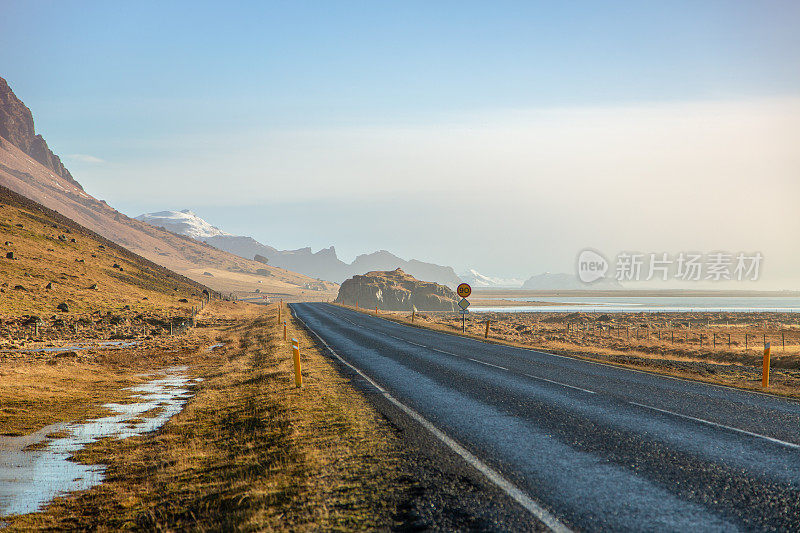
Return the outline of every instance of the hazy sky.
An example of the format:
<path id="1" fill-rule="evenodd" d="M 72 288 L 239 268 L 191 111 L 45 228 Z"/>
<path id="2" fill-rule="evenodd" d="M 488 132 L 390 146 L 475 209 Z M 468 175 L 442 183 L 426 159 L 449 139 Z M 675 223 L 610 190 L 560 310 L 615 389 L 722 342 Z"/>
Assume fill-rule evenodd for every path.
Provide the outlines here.
<path id="1" fill-rule="evenodd" d="M 525 277 L 545 271 L 573 272 L 576 253 L 588 246 L 613 256 L 619 252 L 743 251 L 764 253 L 762 288 L 800 287 L 800 1 L 584 2 L 267 2 L 237 3 L 0 1 L 0 73 L 33 111 L 38 129 L 89 192 L 132 216 L 148 211 L 190 208 L 225 231 L 249 235 L 279 248 L 336 246 L 343 259 L 384 247 L 400 255 L 504 277 Z"/>

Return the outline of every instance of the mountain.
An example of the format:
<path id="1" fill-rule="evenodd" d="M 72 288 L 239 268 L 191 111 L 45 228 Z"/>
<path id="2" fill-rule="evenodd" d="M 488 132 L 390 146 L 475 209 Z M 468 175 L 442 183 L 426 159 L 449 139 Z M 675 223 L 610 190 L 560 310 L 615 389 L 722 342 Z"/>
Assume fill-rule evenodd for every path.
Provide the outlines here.
<path id="1" fill-rule="evenodd" d="M 519 288 L 523 285 L 523 280 L 514 278 L 505 279 L 487 276 L 471 269 L 466 272 L 458 275 L 461 280 L 469 284 L 474 288 Z"/>
<path id="2" fill-rule="evenodd" d="M 400 268 L 416 278 L 455 287 L 461 281 L 452 268 L 416 260 L 405 260 L 385 250 L 360 255 L 350 264 L 344 262 L 339 259 L 333 246 L 314 252 L 309 247 L 292 250 L 280 250 L 261 243 L 251 237 L 231 235 L 223 232 L 187 210 L 182 211 L 165 211 L 140 215 L 136 219 L 150 223 L 202 241 L 214 247 L 251 260 L 257 255 L 267 259 L 270 265 L 301 273 L 311 277 L 339 283 L 354 275 L 375 271 L 388 271 Z M 200 228 L 212 228 L 218 233 L 205 236 L 196 234 L 201 232 Z M 182 225 L 175 224 L 178 219 Z"/>
<path id="3" fill-rule="evenodd" d="M 381 250 L 368 254 L 358 255 L 349 267 L 349 276 L 378 270 L 387 271 L 399 268 L 408 274 L 418 279 L 437 283 L 451 287 L 455 287 L 461 282 L 454 270 L 450 267 L 420 261 L 413 259 L 406 261 L 385 250 Z"/>
<path id="4" fill-rule="evenodd" d="M 203 241 L 219 249 L 247 258 L 260 256 L 266 259 L 270 265 L 302 273 L 313 278 L 329 280 L 338 283 L 347 278 L 348 274 L 348 265 L 337 258 L 334 247 L 322 249 L 315 253 L 308 247 L 295 250 L 280 250 L 261 243 L 250 237 L 242 236 L 227 235 L 204 238 Z"/>
<path id="5" fill-rule="evenodd" d="M 16 97 L 5 79 L 0 78 L 0 136 L 15 146 L 71 185 L 82 190 L 82 188 L 65 167 L 58 156 L 51 151 L 43 137 L 35 133 L 33 118 L 31 111 L 25 104 Z"/>
<path id="6" fill-rule="evenodd" d="M 149 260 L 223 293 L 238 292 L 251 293 L 256 291 L 284 295 L 286 299 L 298 297 L 317 299 L 332 298 L 337 288 L 332 284 L 326 285 L 324 291 L 319 291 L 320 285 L 317 281 L 304 275 L 256 262 L 218 249 L 186 236 L 130 218 L 87 193 L 48 149 L 44 153 L 45 141 L 35 134 L 30 111 L 12 92 L 5 80 L 0 78 L 0 150 L 0 184 L 61 214 L 83 226 Z M 314 292 L 309 292 L 308 287 L 314 287 Z"/>
<path id="7" fill-rule="evenodd" d="M 216 227 L 211 225 L 189 210 L 177 211 L 165 211 L 154 213 L 140 215 L 135 219 L 155 226 L 162 227 L 172 232 L 189 236 L 195 239 L 202 240 L 203 238 L 229 235 Z"/>
<path id="8" fill-rule="evenodd" d="M 521 288 L 528 290 L 600 290 L 621 289 L 625 288 L 615 278 L 604 278 L 591 283 L 585 283 L 579 280 L 575 274 L 568 274 L 564 273 L 558 274 L 544 273 L 532 277 L 525 281 Z"/>

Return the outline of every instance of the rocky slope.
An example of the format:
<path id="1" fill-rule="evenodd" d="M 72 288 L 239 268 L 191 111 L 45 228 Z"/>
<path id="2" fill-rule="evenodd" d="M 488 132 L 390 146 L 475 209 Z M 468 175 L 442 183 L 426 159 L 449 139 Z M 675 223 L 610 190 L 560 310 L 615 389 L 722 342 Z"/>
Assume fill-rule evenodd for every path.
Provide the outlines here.
<path id="1" fill-rule="evenodd" d="M 4 93 L 0 115 L 0 169 L 0 184 L 59 213 L 110 240 L 158 264 L 221 292 L 246 293 L 258 292 L 276 294 L 286 299 L 299 298 L 304 300 L 310 286 L 315 299 L 333 296 L 336 286 L 327 287 L 324 295 L 316 289 L 318 282 L 310 277 L 253 261 L 252 257 L 245 259 L 190 238 L 128 217 L 87 193 L 56 160 L 56 156 L 36 158 L 28 152 L 38 153 L 36 146 L 47 146 L 35 138 L 30 110 L 12 93 L 4 79 L 0 78 L 0 92 Z"/>
<path id="2" fill-rule="evenodd" d="M 384 310 L 408 311 L 413 307 L 421 311 L 447 311 L 451 312 L 456 310 L 458 298 L 454 292 L 448 287 L 432 282 L 420 281 L 399 268 L 392 271 L 378 271 L 370 272 L 364 275 L 357 275 L 343 282 L 335 302 L 367 308 L 377 307 Z"/>
<path id="3" fill-rule="evenodd" d="M 31 111 L 13 92 L 5 79 L 0 78 L 0 136 L 8 141 L 48 169 L 75 187 L 81 188 L 65 167 L 58 156 L 51 151 L 42 136 L 35 133 L 33 118 Z"/>

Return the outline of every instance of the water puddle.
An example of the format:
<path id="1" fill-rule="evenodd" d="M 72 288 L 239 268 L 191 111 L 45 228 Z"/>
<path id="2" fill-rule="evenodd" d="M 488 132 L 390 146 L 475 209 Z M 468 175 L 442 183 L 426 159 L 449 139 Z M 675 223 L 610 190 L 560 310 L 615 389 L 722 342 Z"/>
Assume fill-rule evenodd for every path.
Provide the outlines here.
<path id="1" fill-rule="evenodd" d="M 53 352 L 80 351 L 92 348 L 106 348 L 108 347 L 123 348 L 139 345 L 139 341 L 104 341 L 99 343 L 93 342 L 81 343 L 69 346 L 62 346 L 35 348 L 8 349 L 0 350 L 0 353 L 46 353 Z"/>
<path id="2" fill-rule="evenodd" d="M 134 392 L 135 404 L 104 404 L 115 414 L 81 423 L 61 423 L 46 427 L 30 435 L 19 437 L 0 437 L 0 516 L 35 512 L 55 497 L 71 491 L 87 489 L 102 482 L 105 469 L 104 465 L 85 465 L 69 460 L 72 454 L 89 444 L 105 437 L 123 439 L 155 430 L 180 411 L 193 393 L 191 386 L 202 379 L 186 377 L 186 366 L 176 366 L 159 371 L 149 382 L 126 389 Z M 47 434 L 58 433 L 56 438 L 48 439 Z"/>
<path id="3" fill-rule="evenodd" d="M 223 343 L 219 343 L 207 347 L 206 350 L 210 352 L 214 351 L 217 348 L 225 347 Z"/>

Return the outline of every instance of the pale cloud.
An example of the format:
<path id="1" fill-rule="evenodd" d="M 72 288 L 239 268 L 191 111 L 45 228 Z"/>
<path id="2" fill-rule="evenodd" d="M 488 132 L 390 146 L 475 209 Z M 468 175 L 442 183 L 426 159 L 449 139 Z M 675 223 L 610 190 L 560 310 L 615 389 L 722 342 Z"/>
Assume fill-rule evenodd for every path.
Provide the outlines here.
<path id="1" fill-rule="evenodd" d="M 80 162 L 84 163 L 95 164 L 100 164 L 106 162 L 102 159 L 88 154 L 68 154 L 67 157 L 71 160 Z"/>

